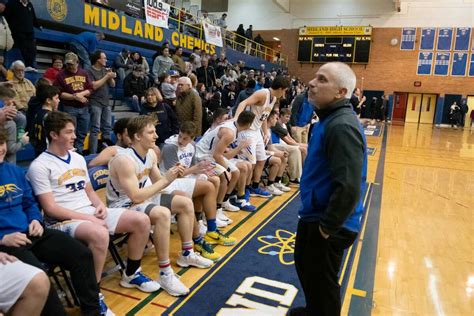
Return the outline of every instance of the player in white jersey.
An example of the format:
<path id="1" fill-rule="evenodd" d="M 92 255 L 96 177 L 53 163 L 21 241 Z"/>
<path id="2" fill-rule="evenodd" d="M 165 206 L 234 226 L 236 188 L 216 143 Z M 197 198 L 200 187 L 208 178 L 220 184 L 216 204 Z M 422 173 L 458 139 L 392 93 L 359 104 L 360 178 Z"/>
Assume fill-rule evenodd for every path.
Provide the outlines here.
<path id="1" fill-rule="evenodd" d="M 269 197 L 272 195 L 269 192 L 259 187 L 261 177 L 265 163 L 268 157 L 265 152 L 265 146 L 270 138 L 270 134 L 267 127 L 267 119 L 277 99 L 285 95 L 285 93 L 290 84 L 287 78 L 278 75 L 272 82 L 271 88 L 267 89 L 262 89 L 255 92 L 248 98 L 239 104 L 236 111 L 236 117 L 248 108 L 256 115 L 250 130 L 239 134 L 238 141 L 251 138 L 252 142 L 250 146 L 252 154 L 251 162 L 255 165 L 253 173 L 253 182 L 249 192 L 251 196 Z"/>
<path id="2" fill-rule="evenodd" d="M 109 234 L 122 233 L 129 233 L 127 269 L 123 274 L 120 284 L 125 287 L 136 287 L 145 292 L 153 292 L 159 289 L 159 284 L 141 273 L 140 263 L 148 238 L 150 226 L 150 222 L 147 216 L 121 208 L 106 208 L 91 186 L 86 163 L 83 157 L 72 151 L 75 138 L 74 120 L 69 114 L 62 112 L 51 112 L 45 120 L 45 128 L 49 143 L 48 149 L 32 162 L 27 174 L 36 195 L 45 213 L 45 219 L 48 226 L 63 231 L 87 244 L 93 255 L 97 282 L 100 282 L 101 276 L 107 253 L 109 241 Z"/>
<path id="3" fill-rule="evenodd" d="M 248 129 L 255 118 L 255 114 L 251 112 L 245 112 L 235 121 L 227 121 L 206 132 L 196 145 L 196 158 L 199 160 L 211 160 L 217 167 L 221 169 L 221 188 L 217 199 L 218 203 L 229 203 L 234 202 L 234 206 L 247 211 L 256 211 L 254 206 L 243 200 L 237 203 L 236 198 L 234 201 L 230 198 L 237 183 L 239 184 L 238 189 L 242 195 L 245 195 L 245 186 L 248 172 L 250 172 L 251 165 L 243 161 L 234 160 L 233 158 L 242 151 L 248 151 L 248 147 L 250 140 L 241 141 L 239 145 L 234 144 L 239 133 Z M 214 116 L 214 120 L 219 120 L 219 112 Z"/>
<path id="4" fill-rule="evenodd" d="M 109 163 L 109 180 L 107 184 L 107 195 L 109 206 L 129 205 L 134 209 L 148 215 L 154 228 L 153 238 L 160 270 L 160 276 L 159 283 L 170 295 L 177 296 L 185 295 L 190 291 L 175 275 L 171 267 L 169 257 L 169 249 L 171 217 L 171 213 L 176 214 L 178 219 L 178 229 L 182 244 L 182 251 L 177 260 L 178 265 L 184 267 L 193 266 L 201 268 L 208 268 L 213 265 L 213 261 L 202 257 L 194 252 L 192 237 L 194 222 L 194 207 L 191 199 L 182 195 L 162 193 L 176 178 L 183 176 L 184 166 L 175 166 L 171 168 L 162 177 L 158 169 L 156 155 L 153 150 L 157 137 L 154 118 L 149 116 L 139 116 L 131 119 L 127 126 L 128 134 L 132 141 L 131 148 L 119 152 Z M 149 180 L 151 181 L 151 185 L 144 185 Z"/>

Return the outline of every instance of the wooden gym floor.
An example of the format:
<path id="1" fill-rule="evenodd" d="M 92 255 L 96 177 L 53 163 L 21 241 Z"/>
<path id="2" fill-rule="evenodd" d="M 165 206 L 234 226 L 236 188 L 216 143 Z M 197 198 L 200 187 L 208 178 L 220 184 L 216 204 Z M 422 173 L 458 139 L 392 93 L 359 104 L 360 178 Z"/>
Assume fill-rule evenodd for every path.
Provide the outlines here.
<path id="1" fill-rule="evenodd" d="M 474 315 L 474 133 L 467 131 L 434 128 L 430 125 L 407 124 L 403 126 L 387 125 L 381 137 L 367 136 L 368 147 L 376 148 L 375 154 L 369 157 L 368 182 L 373 183 L 373 190 L 364 227 L 359 237 L 346 292 L 343 302 L 343 315 Z M 123 288 L 118 285 L 120 276 L 118 272 L 106 277 L 100 284 L 108 304 L 117 315 L 159 315 L 177 300 L 163 292 L 153 295 Z M 252 202 L 257 206 L 265 204 L 259 212 L 253 215 L 245 212 L 229 213 L 234 222 L 227 230 L 240 241 L 292 195 L 289 193 L 269 200 L 253 198 Z M 181 270 L 174 264 L 180 247 L 178 234 L 173 226 L 171 261 L 175 272 L 182 274 L 182 281 L 189 286 L 195 284 L 207 271 L 198 269 Z M 150 277 L 157 278 L 157 263 L 154 250 L 150 248 L 144 256 L 143 269 Z M 220 246 L 215 249 L 225 255 L 232 248 Z M 71 314 L 78 315 L 77 310 L 72 310 Z"/>

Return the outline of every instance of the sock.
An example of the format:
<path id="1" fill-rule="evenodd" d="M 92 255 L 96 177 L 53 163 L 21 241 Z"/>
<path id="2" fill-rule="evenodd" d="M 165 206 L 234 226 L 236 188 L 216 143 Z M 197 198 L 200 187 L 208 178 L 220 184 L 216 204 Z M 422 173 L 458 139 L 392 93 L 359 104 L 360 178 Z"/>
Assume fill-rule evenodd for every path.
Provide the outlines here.
<path id="1" fill-rule="evenodd" d="M 191 241 L 187 241 L 189 242 L 182 242 L 182 252 L 183 256 L 187 256 L 193 253 L 193 242 Z"/>
<path id="2" fill-rule="evenodd" d="M 226 192 L 224 199 L 224 201 L 228 201 L 231 194 L 227 193 Z"/>
<path id="3" fill-rule="evenodd" d="M 245 189 L 246 191 L 251 189 L 251 185 L 246 185 Z"/>
<path id="4" fill-rule="evenodd" d="M 160 276 L 161 275 L 168 275 L 172 273 L 173 273 L 173 271 L 171 267 L 170 261 L 168 258 L 167 260 L 161 261 L 159 261 Z"/>
<path id="5" fill-rule="evenodd" d="M 207 219 L 207 228 L 208 232 L 213 232 L 217 230 L 216 221 L 216 219 Z"/>
<path id="6" fill-rule="evenodd" d="M 280 183 L 282 179 L 282 177 L 278 177 L 278 175 L 275 179 L 276 184 L 277 183 Z"/>
<path id="7" fill-rule="evenodd" d="M 268 186 L 272 185 L 275 181 L 267 180 L 267 186 Z"/>
<path id="8" fill-rule="evenodd" d="M 237 195 L 237 190 L 234 189 L 230 194 L 231 196 L 236 195 Z"/>
<path id="9" fill-rule="evenodd" d="M 257 189 L 259 186 L 259 182 L 253 182 L 252 184 L 252 188 L 255 189 Z"/>
<path id="10" fill-rule="evenodd" d="M 193 239 L 194 244 L 201 244 L 204 240 L 204 239 L 200 234 L 198 237 L 194 238 Z"/>
<path id="11" fill-rule="evenodd" d="M 239 195 L 238 194 L 237 199 L 241 200 L 245 199 L 245 194 L 241 195 Z"/>
<path id="12" fill-rule="evenodd" d="M 217 208 L 222 208 L 222 206 L 223 202 L 217 202 Z"/>
<path id="13" fill-rule="evenodd" d="M 127 260 L 127 265 L 125 273 L 127 276 L 131 276 L 132 275 L 137 271 L 141 264 L 141 259 L 137 260 L 133 260 L 129 258 Z"/>

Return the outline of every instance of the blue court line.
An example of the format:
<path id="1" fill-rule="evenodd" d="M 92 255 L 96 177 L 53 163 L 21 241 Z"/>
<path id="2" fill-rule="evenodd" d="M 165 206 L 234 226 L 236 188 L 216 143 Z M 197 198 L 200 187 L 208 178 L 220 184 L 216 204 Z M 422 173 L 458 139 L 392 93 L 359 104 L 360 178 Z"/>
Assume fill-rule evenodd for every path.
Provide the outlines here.
<path id="1" fill-rule="evenodd" d="M 387 141 L 387 129 L 384 127 L 382 142 L 375 180 L 378 185 L 373 185 L 372 198 L 369 210 L 370 214 L 367 220 L 367 224 L 363 244 L 360 255 L 359 263 L 356 272 L 353 288 L 362 290 L 367 292 L 366 297 L 362 297 L 353 295 L 350 302 L 349 311 L 349 315 L 355 315 L 362 316 L 371 315 L 373 304 L 373 295 L 375 276 L 375 271 L 380 221 L 380 214 L 382 198 L 384 172 Z"/>

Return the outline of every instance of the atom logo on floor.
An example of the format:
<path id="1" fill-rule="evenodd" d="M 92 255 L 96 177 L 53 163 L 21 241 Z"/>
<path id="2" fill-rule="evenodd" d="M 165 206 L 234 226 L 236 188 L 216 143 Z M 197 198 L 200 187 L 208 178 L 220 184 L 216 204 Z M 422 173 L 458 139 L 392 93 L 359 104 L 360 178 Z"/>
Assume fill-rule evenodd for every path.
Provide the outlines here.
<path id="1" fill-rule="evenodd" d="M 258 250 L 259 253 L 266 255 L 274 256 L 278 256 L 280 263 L 284 265 L 294 265 L 294 252 L 296 236 L 296 233 L 291 232 L 282 229 L 278 229 L 275 233 L 275 235 L 271 235 L 259 236 L 257 240 L 266 245 Z"/>

